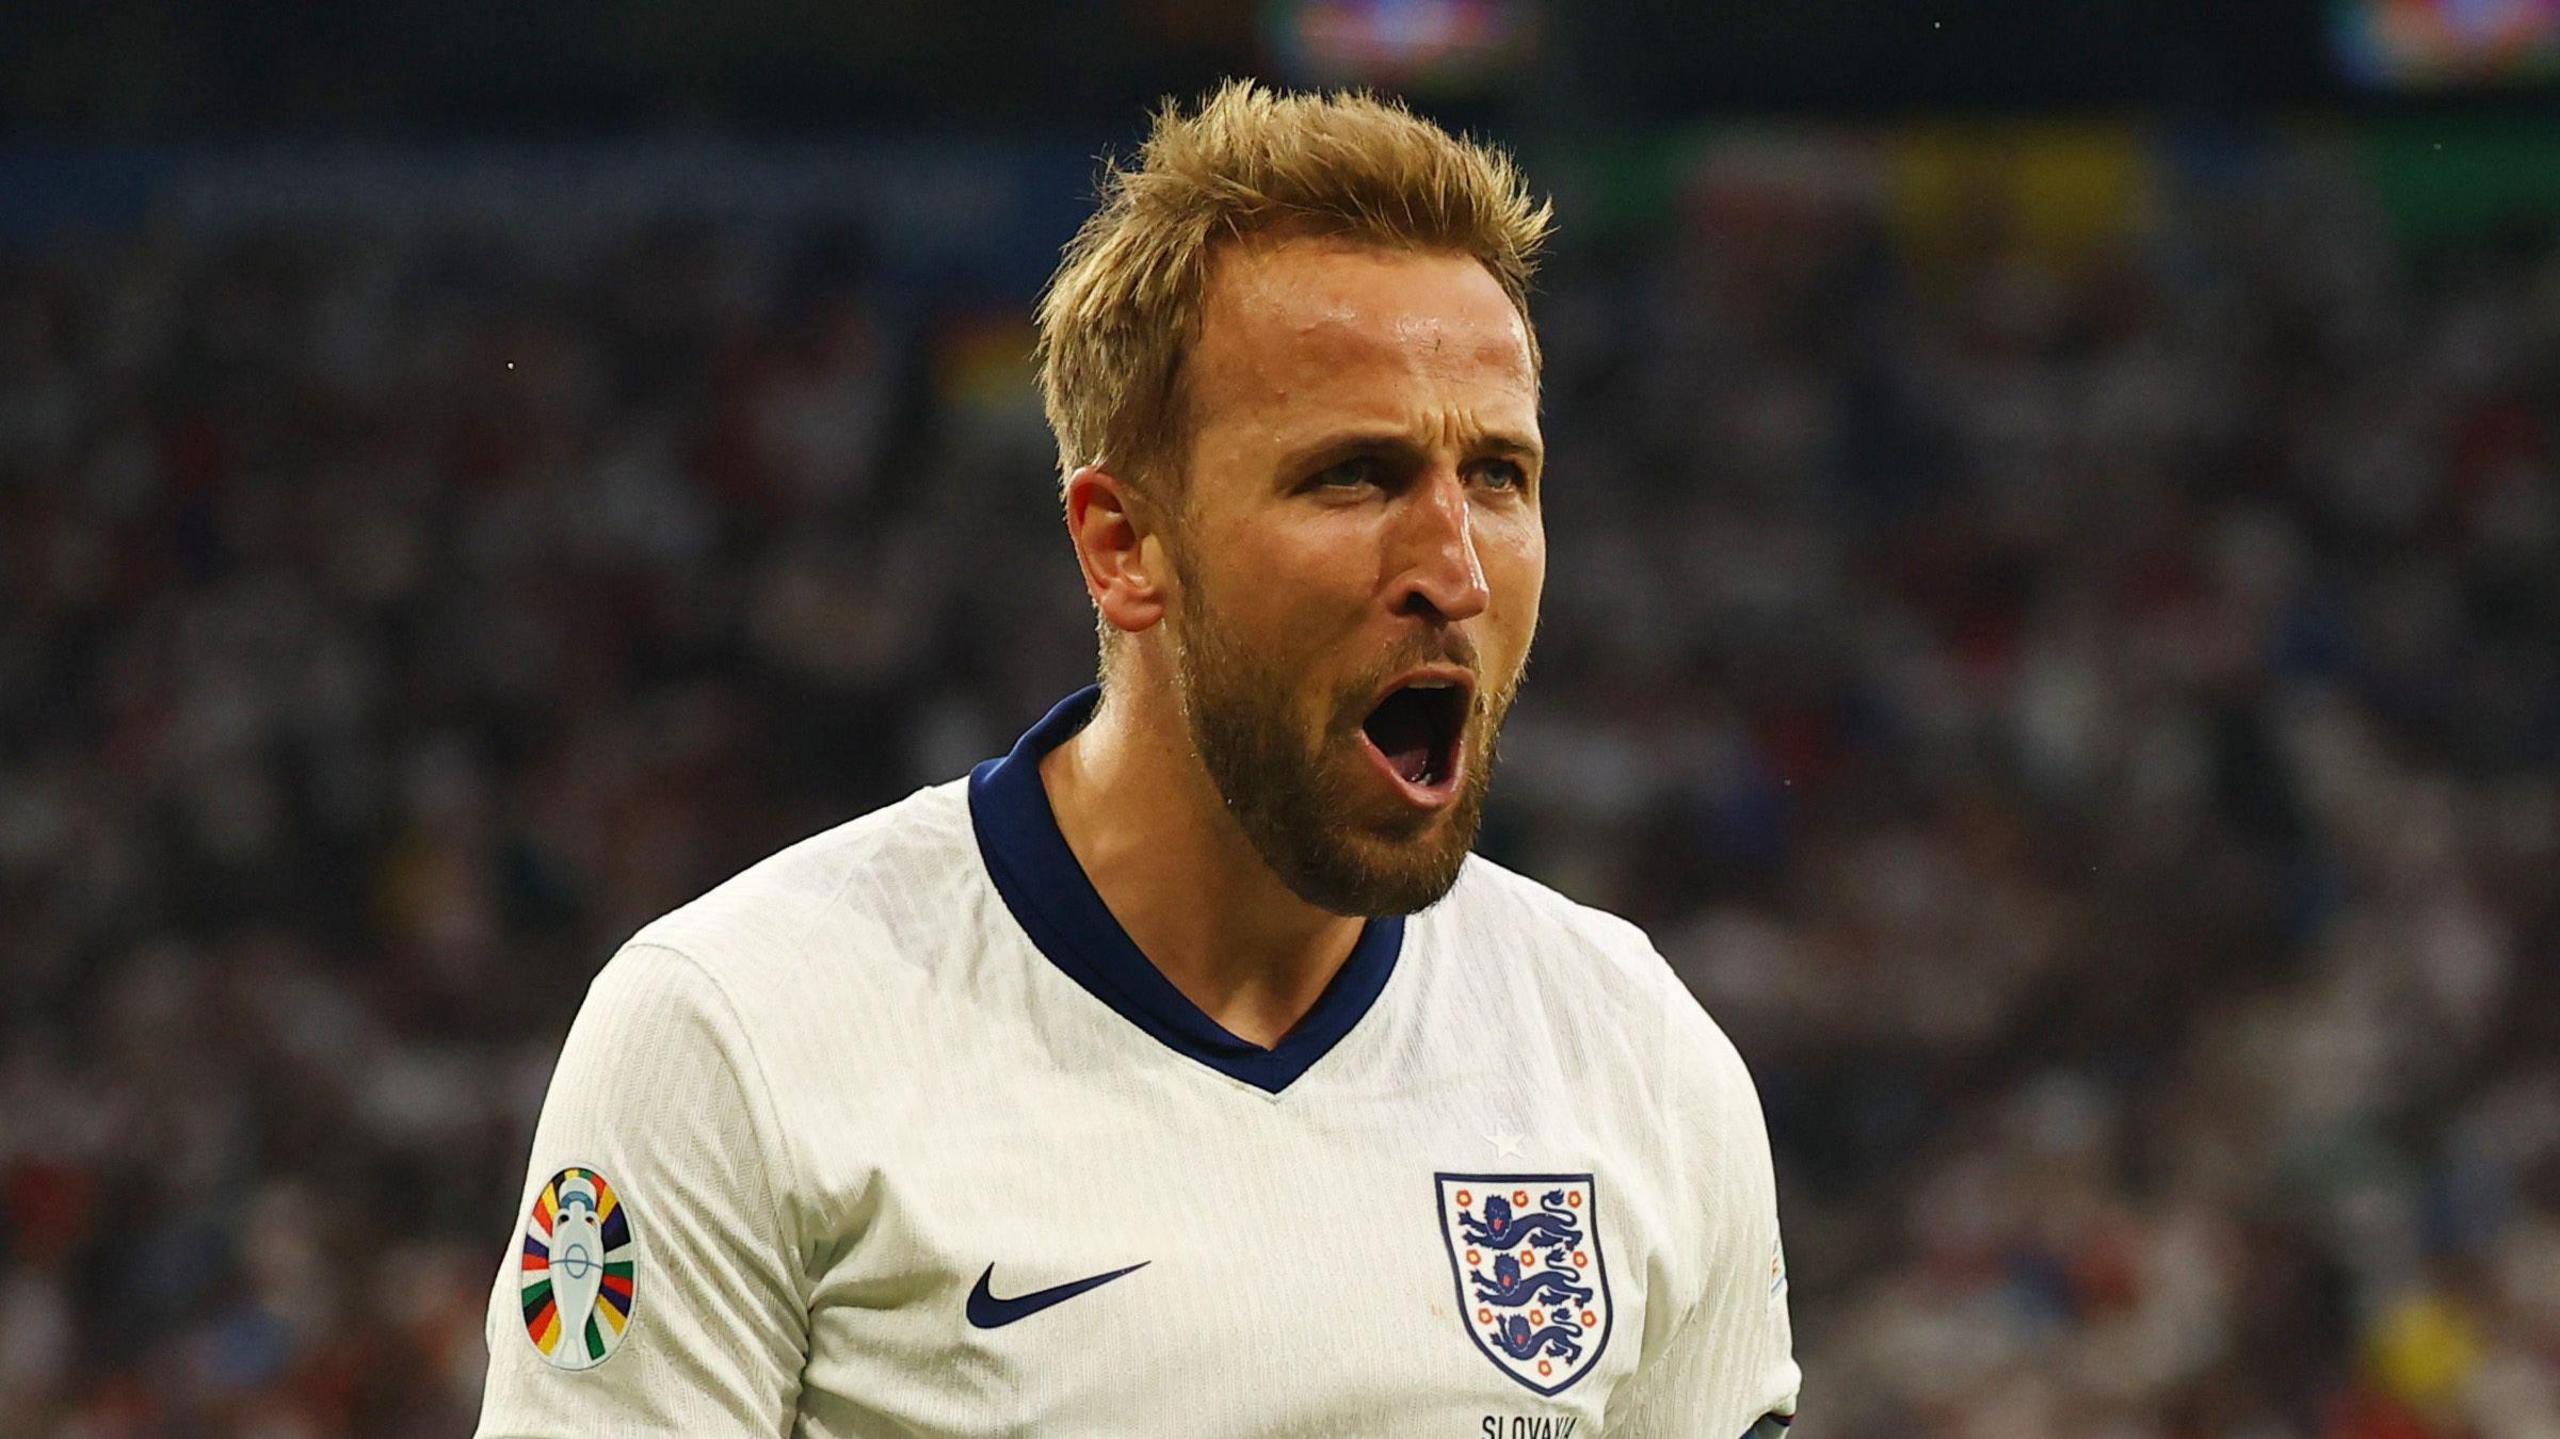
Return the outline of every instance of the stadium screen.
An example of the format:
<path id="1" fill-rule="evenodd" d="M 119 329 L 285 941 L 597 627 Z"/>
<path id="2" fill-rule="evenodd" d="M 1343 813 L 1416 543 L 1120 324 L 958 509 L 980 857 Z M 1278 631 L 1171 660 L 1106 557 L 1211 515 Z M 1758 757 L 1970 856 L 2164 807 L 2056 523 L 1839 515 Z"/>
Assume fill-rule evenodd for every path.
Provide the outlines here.
<path id="1" fill-rule="evenodd" d="M 2445 89 L 2530 83 L 2560 76 L 2560 0 L 2337 0 L 2333 13 L 2332 39 L 2341 70 L 2354 83 L 2378 89 Z"/>
<path id="2" fill-rule="evenodd" d="M 1267 47 L 1286 75 L 1305 83 L 1376 85 L 1427 94 L 1464 93 L 1515 70 L 1531 51 L 1536 32 L 1528 5 L 1519 0 L 1269 0 L 1262 12 Z"/>

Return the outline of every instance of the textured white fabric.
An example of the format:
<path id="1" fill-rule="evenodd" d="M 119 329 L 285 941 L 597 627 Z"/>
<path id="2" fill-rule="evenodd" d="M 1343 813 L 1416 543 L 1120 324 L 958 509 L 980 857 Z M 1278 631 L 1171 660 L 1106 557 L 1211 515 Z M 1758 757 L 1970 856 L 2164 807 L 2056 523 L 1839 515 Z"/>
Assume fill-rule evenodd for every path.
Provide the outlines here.
<path id="1" fill-rule="evenodd" d="M 630 1216 L 640 1260 L 629 1331 L 604 1363 L 578 1373 L 553 1368 L 528 1339 L 520 1298 L 521 1223 L 494 1287 L 482 1435 L 1068 1436 L 1072 1435 L 1634 1435 L 1736 1439 L 1796 1400 L 1769 1154 L 1758 1102 L 1740 1058 L 1635 928 L 1476 857 L 1444 902 L 1408 920 L 1400 961 L 1375 1005 L 1331 1051 L 1276 1095 L 1236 1080 L 1152 1038 L 1044 959 L 993 887 L 972 831 L 966 782 L 955 780 L 795 846 L 645 928 L 604 969 L 570 1035 L 535 1140 L 524 1199 L 568 1165 L 605 1174 Z M 1594 1223 L 1612 1314 L 1589 1371 L 1550 1398 L 1498 1367 L 1468 1330 L 1439 1208 L 1438 1174 L 1592 1174 Z M 969 1323 L 966 1298 L 991 1264 L 995 1295 L 1014 1296 L 1142 1262 L 1146 1267 L 1002 1328 Z"/>

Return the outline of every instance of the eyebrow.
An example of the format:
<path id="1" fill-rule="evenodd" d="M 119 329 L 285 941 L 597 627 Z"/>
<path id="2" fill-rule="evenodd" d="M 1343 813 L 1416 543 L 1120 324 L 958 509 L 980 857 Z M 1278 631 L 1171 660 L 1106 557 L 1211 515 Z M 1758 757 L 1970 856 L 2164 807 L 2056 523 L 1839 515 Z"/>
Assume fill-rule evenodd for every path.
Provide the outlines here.
<path id="1" fill-rule="evenodd" d="M 1286 452 L 1279 467 L 1285 473 L 1293 473 L 1309 467 L 1366 454 L 1413 454 L 1424 447 L 1416 443 L 1410 431 L 1396 430 L 1338 432 Z M 1484 430 L 1468 436 L 1462 448 L 1471 455 L 1491 455 L 1543 464 L 1544 446 L 1523 436 L 1500 430 Z"/>

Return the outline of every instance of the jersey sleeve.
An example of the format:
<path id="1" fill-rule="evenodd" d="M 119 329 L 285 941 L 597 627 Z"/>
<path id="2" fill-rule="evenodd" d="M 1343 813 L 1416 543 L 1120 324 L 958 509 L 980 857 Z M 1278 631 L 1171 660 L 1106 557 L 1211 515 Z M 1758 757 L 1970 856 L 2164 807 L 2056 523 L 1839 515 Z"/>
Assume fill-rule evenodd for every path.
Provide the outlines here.
<path id="1" fill-rule="evenodd" d="M 564 1435 L 773 1436 L 790 1430 L 805 1353 L 807 1308 L 796 1241 L 784 1214 L 790 1168 L 765 1080 L 733 1010 L 710 973 L 678 951 L 635 941 L 600 972 L 568 1036 L 538 1123 L 524 1195 L 492 1295 L 486 1334 L 490 1359 L 478 1434 L 484 1439 L 544 1439 Z"/>
<path id="2" fill-rule="evenodd" d="M 1657 1353 L 1648 1354 L 1612 1398 L 1603 1432 L 1610 1439 L 1775 1439 L 1793 1421 L 1801 1377 L 1793 1356 L 1785 1272 L 1767 1127 L 1747 1072 L 1726 1039 L 1709 1024 L 1698 1040 L 1716 1060 L 1702 1113 L 1691 1111 L 1689 1140 L 1711 1159 L 1703 1187 L 1711 1212 L 1700 1217 L 1712 1246 L 1703 1290 Z"/>

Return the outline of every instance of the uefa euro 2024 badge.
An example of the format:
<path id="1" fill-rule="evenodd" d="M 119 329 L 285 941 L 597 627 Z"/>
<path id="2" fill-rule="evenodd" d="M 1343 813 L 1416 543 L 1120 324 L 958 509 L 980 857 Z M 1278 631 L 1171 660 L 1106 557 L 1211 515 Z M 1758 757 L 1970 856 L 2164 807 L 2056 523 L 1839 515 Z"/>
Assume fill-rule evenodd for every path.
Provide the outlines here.
<path id="1" fill-rule="evenodd" d="M 524 1325 L 532 1344 L 547 1362 L 560 1369 L 583 1370 L 605 1362 L 620 1344 L 634 1311 L 638 1258 L 630 1211 L 605 1177 L 593 1169 L 574 1167 L 561 1170 L 540 1191 L 528 1212 L 518 1259 Z"/>
<path id="2" fill-rule="evenodd" d="M 1459 1311 L 1478 1350 L 1513 1379 L 1541 1395 L 1554 1396 L 1590 1372 L 1608 1341 L 1613 1315 L 1601 1242 L 1596 1185 L 1592 1175 L 1512 1175 L 1436 1174 L 1440 1225 L 1457 1284 Z"/>

